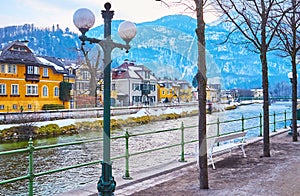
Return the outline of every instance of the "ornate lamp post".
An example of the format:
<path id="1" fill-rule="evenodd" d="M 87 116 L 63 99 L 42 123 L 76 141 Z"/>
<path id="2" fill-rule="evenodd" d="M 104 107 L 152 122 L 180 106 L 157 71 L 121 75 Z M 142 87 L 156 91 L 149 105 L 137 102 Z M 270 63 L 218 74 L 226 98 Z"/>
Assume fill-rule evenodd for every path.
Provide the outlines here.
<path id="1" fill-rule="evenodd" d="M 104 39 L 102 40 L 88 37 L 84 34 L 94 25 L 95 19 L 94 14 L 89 10 L 85 8 L 78 9 L 74 14 L 73 19 L 75 26 L 79 29 L 82 34 L 79 38 L 83 45 L 87 40 L 90 44 L 94 43 L 99 44 L 102 48 L 104 52 L 104 103 L 103 126 L 103 161 L 101 161 L 102 169 L 102 174 L 100 178 L 97 186 L 99 194 L 104 196 L 113 195 L 115 188 L 116 184 L 112 175 L 112 163 L 110 157 L 110 121 L 111 89 L 111 53 L 114 48 L 126 49 L 126 53 L 130 49 L 129 42 L 135 37 L 136 33 L 136 27 L 133 23 L 126 21 L 120 24 L 118 31 L 119 35 L 127 44 L 121 44 L 113 42 L 111 38 L 111 23 L 114 13 L 115 12 L 110 10 L 112 4 L 108 3 L 104 3 L 105 10 L 101 11 L 104 22 Z"/>

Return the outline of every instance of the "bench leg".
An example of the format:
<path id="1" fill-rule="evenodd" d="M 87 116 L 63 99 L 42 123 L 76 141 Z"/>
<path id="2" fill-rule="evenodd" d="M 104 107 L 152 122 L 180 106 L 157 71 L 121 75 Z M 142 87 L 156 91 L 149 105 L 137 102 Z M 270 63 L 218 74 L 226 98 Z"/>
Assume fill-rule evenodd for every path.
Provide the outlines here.
<path id="1" fill-rule="evenodd" d="M 212 155 L 211 153 L 209 156 L 209 158 L 211 162 L 213 170 L 214 169 L 216 169 L 215 166 Z"/>
<path id="2" fill-rule="evenodd" d="M 247 157 L 244 149 L 244 145 L 241 145 L 240 147 L 243 153 L 243 157 Z"/>
<path id="3" fill-rule="evenodd" d="M 199 151 L 197 143 L 195 146 L 195 150 L 196 162 L 197 160 L 196 165 L 198 168 L 199 166 Z"/>

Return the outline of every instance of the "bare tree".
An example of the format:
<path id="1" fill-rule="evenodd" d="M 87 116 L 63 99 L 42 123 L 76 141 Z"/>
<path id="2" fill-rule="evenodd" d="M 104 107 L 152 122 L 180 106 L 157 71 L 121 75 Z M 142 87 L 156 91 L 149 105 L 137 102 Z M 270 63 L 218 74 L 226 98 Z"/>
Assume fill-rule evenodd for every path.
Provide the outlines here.
<path id="1" fill-rule="evenodd" d="M 80 50 L 81 50 L 84 56 L 85 61 L 88 68 L 88 70 L 90 74 L 89 92 L 89 96 L 94 96 L 96 91 L 97 85 L 97 74 L 98 72 L 101 59 L 101 51 L 99 46 L 96 46 L 96 55 L 90 55 L 91 50 L 85 50 L 82 44 Z"/>
<path id="2" fill-rule="evenodd" d="M 235 29 L 233 30 L 231 34 L 235 31 L 241 32 L 243 36 L 247 39 L 256 52 L 259 53 L 262 67 L 262 76 L 263 98 L 263 157 L 270 157 L 270 148 L 269 125 L 269 92 L 268 69 L 267 52 L 273 49 L 277 45 L 274 41 L 274 37 L 280 23 L 284 15 L 283 13 L 279 13 L 279 10 L 282 10 L 282 6 L 285 1 L 283 0 L 215 0 L 216 4 L 220 9 L 227 17 L 228 21 L 234 24 Z"/>
<path id="3" fill-rule="evenodd" d="M 199 157 L 199 166 L 200 174 L 199 172 L 200 189 L 209 189 L 208 178 L 208 170 L 207 155 L 206 122 L 206 88 L 207 84 L 206 69 L 206 53 L 205 32 L 204 11 L 204 7 L 208 5 L 207 0 L 180 0 L 174 1 L 170 0 L 172 2 L 162 1 L 165 5 L 182 5 L 186 7 L 185 11 L 191 11 L 196 14 L 197 22 L 196 33 L 198 40 L 198 72 L 196 76 L 198 81 L 198 106 L 199 110 L 198 127 L 198 137 L 199 143 L 198 147 Z M 155 1 L 161 1 L 157 0 Z"/>
<path id="4" fill-rule="evenodd" d="M 290 3 L 285 3 L 292 8 L 285 16 L 280 24 L 276 35 L 281 40 L 280 46 L 282 47 L 278 48 L 286 55 L 280 55 L 285 57 L 289 56 L 291 58 L 292 72 L 293 76 L 292 81 L 292 123 L 293 137 L 293 141 L 298 141 L 297 132 L 297 69 L 296 65 L 297 65 L 296 59 L 300 49 L 300 28 L 299 30 L 300 22 L 300 2 L 295 0 L 290 0 Z"/>

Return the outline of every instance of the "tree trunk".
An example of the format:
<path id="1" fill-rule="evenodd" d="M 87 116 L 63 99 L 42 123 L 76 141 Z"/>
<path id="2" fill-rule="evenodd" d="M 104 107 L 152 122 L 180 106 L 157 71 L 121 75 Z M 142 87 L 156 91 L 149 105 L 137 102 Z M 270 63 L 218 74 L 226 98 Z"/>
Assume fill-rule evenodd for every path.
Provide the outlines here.
<path id="1" fill-rule="evenodd" d="M 261 39 L 260 58 L 262 66 L 262 77 L 263 97 L 263 126 L 263 133 L 264 131 L 263 138 L 264 143 L 263 146 L 263 156 L 266 157 L 270 157 L 270 148 L 269 119 L 269 104 L 270 106 L 269 99 L 269 93 L 268 86 L 269 88 L 268 79 L 268 74 L 267 53 L 267 48 L 268 50 L 266 31 L 268 19 L 267 16 L 266 9 L 264 1 L 261 1 L 262 11 L 261 16 L 262 20 L 261 25 Z"/>
<path id="2" fill-rule="evenodd" d="M 262 77 L 263 95 L 263 133 L 264 131 L 263 138 L 263 142 L 264 140 L 263 147 L 263 156 L 266 157 L 270 157 L 270 151 L 269 124 L 269 104 L 268 77 L 268 73 L 267 58 L 266 51 L 263 50 L 261 55 L 260 56 L 261 61 L 262 65 L 262 71 L 263 79 Z"/>
<path id="3" fill-rule="evenodd" d="M 197 75 L 198 83 L 198 106 L 199 112 L 198 125 L 199 153 L 199 168 L 200 172 L 199 176 L 200 184 L 200 189 L 209 189 L 208 180 L 208 175 L 207 152 L 206 128 L 206 88 L 207 84 L 206 69 L 206 61 L 205 56 L 206 58 L 205 43 L 205 24 L 203 16 L 203 0 L 195 0 L 196 7 L 197 11 L 197 27 L 196 32 L 198 39 L 198 71 Z"/>
<path id="4" fill-rule="evenodd" d="M 293 14 L 291 20 L 292 29 L 293 35 L 293 43 L 292 47 L 293 47 L 291 58 L 292 58 L 291 64 L 292 62 L 292 71 L 293 75 L 292 84 L 292 122 L 293 140 L 294 142 L 298 141 L 298 138 L 297 133 L 298 135 L 297 128 L 297 69 L 296 65 L 297 47 L 297 31 L 296 12 L 296 0 L 292 0 Z"/>
<path id="5" fill-rule="evenodd" d="M 293 140 L 294 142 L 298 141 L 298 138 L 297 133 L 298 135 L 297 128 L 297 78 L 296 61 L 296 55 L 293 55 L 292 58 L 292 71 L 293 75 L 292 82 L 292 122 Z"/>

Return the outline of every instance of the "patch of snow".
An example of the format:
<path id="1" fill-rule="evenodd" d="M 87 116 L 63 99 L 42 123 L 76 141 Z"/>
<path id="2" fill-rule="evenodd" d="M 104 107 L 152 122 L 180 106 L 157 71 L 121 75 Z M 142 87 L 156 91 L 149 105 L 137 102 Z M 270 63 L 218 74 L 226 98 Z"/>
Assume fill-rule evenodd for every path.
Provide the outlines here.
<path id="1" fill-rule="evenodd" d="M 63 67 L 56 65 L 56 64 L 49 61 L 42 57 L 37 57 L 38 60 L 42 62 L 42 64 L 50 66 L 52 66 L 57 70 L 63 71 L 65 69 Z"/>

